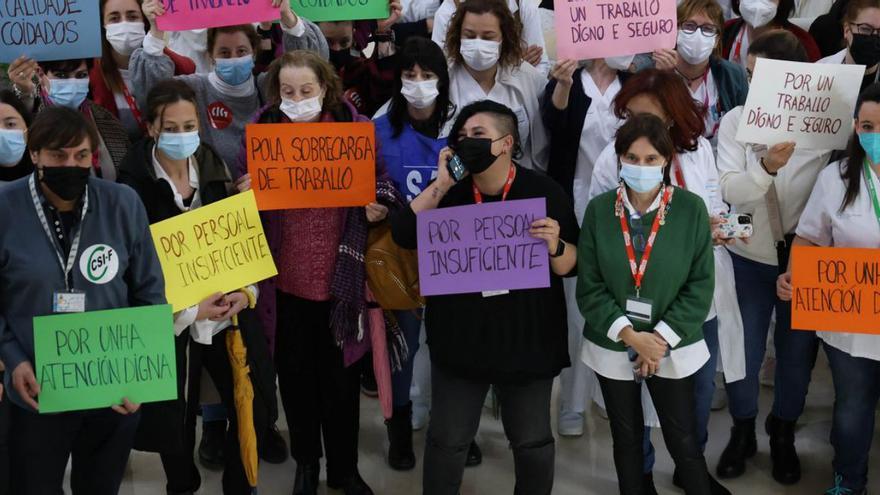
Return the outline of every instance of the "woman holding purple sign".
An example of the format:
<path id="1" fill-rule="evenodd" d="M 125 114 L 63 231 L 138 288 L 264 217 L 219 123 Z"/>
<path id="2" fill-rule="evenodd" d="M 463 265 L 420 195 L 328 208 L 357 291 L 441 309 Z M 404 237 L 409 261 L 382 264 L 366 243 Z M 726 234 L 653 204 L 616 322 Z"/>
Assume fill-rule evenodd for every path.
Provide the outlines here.
<path id="1" fill-rule="evenodd" d="M 501 403 L 502 420 L 514 453 L 518 494 L 546 494 L 552 491 L 555 453 L 554 440 L 550 424 L 550 401 L 553 378 L 569 365 L 563 276 L 574 274 L 578 228 L 569 196 L 551 179 L 516 164 L 521 152 L 516 113 L 504 105 L 486 100 L 463 107 L 451 130 L 448 147 L 440 153 L 437 179 L 406 207 L 392 217 L 394 240 L 406 248 L 417 248 L 417 213 L 432 209 L 531 198 L 546 198 L 547 217 L 532 222 L 526 235 L 546 241 L 549 254 L 550 287 L 428 296 L 425 322 L 432 362 L 432 409 L 426 444 L 423 490 L 424 495 L 456 495 L 459 490 L 470 445 L 478 429 L 482 405 L 490 386 L 494 385 Z"/>

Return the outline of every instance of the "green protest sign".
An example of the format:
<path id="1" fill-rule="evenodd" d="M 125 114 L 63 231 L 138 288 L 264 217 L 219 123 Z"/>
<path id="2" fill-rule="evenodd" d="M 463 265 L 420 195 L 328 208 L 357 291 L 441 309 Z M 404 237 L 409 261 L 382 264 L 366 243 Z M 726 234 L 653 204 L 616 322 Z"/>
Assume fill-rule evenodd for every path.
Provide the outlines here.
<path id="1" fill-rule="evenodd" d="M 297 14 L 313 22 L 385 19 L 389 17 L 389 0 L 290 0 L 292 10 Z"/>
<path id="2" fill-rule="evenodd" d="M 48 413 L 108 407 L 119 404 L 126 398 L 135 403 L 141 403 L 175 399 L 177 394 L 175 349 L 172 310 L 170 305 L 161 305 L 81 313 L 61 314 L 34 318 L 35 372 L 41 391 L 38 399 L 40 413 Z"/>

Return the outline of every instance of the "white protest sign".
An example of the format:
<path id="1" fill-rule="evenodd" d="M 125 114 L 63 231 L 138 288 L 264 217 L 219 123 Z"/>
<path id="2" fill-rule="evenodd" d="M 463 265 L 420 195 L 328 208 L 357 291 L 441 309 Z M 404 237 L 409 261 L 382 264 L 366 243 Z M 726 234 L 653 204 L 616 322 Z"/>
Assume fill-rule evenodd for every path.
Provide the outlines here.
<path id="1" fill-rule="evenodd" d="M 736 137 L 738 142 L 769 145 L 792 140 L 800 149 L 844 149 L 852 131 L 853 114 L 865 69 L 863 65 L 814 64 L 765 59 L 759 58 L 756 62 L 747 99 Z"/>

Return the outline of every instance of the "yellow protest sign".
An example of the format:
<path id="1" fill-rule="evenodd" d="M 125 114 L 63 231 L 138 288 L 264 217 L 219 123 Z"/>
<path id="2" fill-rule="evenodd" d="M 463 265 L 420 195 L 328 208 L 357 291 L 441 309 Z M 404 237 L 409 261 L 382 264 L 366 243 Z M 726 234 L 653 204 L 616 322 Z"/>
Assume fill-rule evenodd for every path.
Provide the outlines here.
<path id="1" fill-rule="evenodd" d="M 215 292 L 231 292 L 253 283 L 275 276 L 277 272 L 260 220 L 255 197 L 252 190 L 151 225 L 151 231 L 165 279 L 167 302 L 172 305 L 175 312 L 197 304 Z"/>

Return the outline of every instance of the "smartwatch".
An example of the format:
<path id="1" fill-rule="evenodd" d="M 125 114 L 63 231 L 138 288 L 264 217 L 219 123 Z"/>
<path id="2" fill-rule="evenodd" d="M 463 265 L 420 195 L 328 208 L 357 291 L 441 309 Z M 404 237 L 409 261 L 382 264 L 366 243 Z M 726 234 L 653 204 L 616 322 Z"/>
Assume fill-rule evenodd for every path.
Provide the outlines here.
<path id="1" fill-rule="evenodd" d="M 556 258 L 562 256 L 565 250 L 566 244 L 562 239 L 559 239 L 555 253 L 548 255 L 552 258 Z"/>

